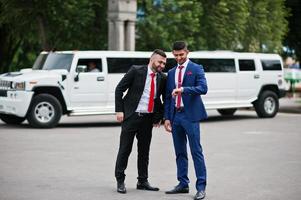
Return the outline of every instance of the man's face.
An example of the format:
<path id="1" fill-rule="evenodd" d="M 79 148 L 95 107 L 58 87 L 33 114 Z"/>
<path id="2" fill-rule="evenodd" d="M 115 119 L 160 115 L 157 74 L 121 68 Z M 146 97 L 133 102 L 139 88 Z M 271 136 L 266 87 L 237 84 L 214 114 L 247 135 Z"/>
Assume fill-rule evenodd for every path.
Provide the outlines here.
<path id="1" fill-rule="evenodd" d="M 182 64 L 187 60 L 187 56 L 189 52 L 188 50 L 184 49 L 182 50 L 173 50 L 172 52 L 175 58 L 175 59 L 177 62 L 178 63 L 181 65 Z"/>
<path id="2" fill-rule="evenodd" d="M 164 70 L 166 63 L 166 58 L 161 56 L 157 54 L 153 56 L 152 55 L 151 62 L 152 64 L 151 65 L 153 70 L 157 72 L 162 72 Z"/>
<path id="3" fill-rule="evenodd" d="M 96 64 L 93 62 L 89 62 L 88 64 L 88 68 L 91 69 L 92 69 L 96 68 Z"/>

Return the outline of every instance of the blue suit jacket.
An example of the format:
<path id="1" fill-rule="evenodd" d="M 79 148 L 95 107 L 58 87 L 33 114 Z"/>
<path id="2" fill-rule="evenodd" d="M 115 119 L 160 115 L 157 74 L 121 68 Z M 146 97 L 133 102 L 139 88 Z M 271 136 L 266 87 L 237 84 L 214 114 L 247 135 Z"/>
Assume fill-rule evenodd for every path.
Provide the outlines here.
<path id="1" fill-rule="evenodd" d="M 202 66 L 195 63 L 189 61 L 183 79 L 182 87 L 183 87 L 182 99 L 184 105 L 185 113 L 190 121 L 195 122 L 200 121 L 207 118 L 207 114 L 203 103 L 200 95 L 207 93 L 207 82 L 205 76 L 204 70 Z M 176 67 L 175 67 L 170 70 L 169 69 L 166 87 L 166 96 L 164 104 L 165 104 L 164 109 L 164 118 L 167 120 L 173 121 L 174 116 L 175 112 L 175 98 L 172 97 L 172 91 L 176 88 L 175 79 L 175 75 Z"/>

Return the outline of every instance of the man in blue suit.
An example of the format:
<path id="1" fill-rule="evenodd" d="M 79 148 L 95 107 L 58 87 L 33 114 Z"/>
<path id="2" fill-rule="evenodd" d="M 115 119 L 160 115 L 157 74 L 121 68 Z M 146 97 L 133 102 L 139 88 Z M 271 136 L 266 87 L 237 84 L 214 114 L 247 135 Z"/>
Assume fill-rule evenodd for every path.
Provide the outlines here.
<path id="1" fill-rule="evenodd" d="M 165 108 L 164 115 L 165 120 L 164 125 L 167 132 L 172 132 L 173 141 L 176 155 L 177 173 L 177 177 L 179 184 L 173 189 L 166 192 L 166 194 L 189 193 L 188 164 L 187 148 L 186 147 L 188 138 L 190 148 L 194 164 L 195 172 L 197 180 L 196 185 L 197 192 L 194 198 L 197 200 L 205 198 L 206 178 L 206 168 L 202 151 L 202 147 L 200 143 L 200 121 L 207 118 L 207 114 L 200 95 L 203 95 L 207 93 L 207 84 L 203 68 L 202 66 L 192 62 L 187 57 L 189 52 L 186 43 L 182 41 L 178 41 L 173 44 L 173 50 L 172 52 L 178 64 L 168 72 L 165 103 L 164 110 Z"/>

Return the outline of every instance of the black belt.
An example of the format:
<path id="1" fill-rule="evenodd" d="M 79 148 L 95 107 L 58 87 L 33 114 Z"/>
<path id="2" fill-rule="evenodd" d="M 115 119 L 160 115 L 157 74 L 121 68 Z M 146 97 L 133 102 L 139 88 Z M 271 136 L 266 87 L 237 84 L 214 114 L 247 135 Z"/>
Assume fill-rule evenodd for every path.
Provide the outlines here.
<path id="1" fill-rule="evenodd" d="M 176 106 L 176 110 L 175 108 L 176 112 L 184 112 L 185 111 L 184 107 L 181 107 L 177 108 Z"/>
<path id="2" fill-rule="evenodd" d="M 150 116 L 154 113 L 147 113 L 135 112 L 139 117 Z"/>

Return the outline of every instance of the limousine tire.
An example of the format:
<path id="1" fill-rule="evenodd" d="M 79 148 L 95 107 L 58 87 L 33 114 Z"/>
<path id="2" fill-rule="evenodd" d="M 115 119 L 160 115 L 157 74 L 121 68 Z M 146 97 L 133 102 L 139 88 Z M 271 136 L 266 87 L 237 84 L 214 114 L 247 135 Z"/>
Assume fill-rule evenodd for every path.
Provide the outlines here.
<path id="1" fill-rule="evenodd" d="M 4 114 L 0 114 L 0 119 L 7 124 L 17 125 L 22 123 L 25 119 L 25 117 L 20 117 L 13 115 Z"/>
<path id="2" fill-rule="evenodd" d="M 51 95 L 47 94 L 39 94 L 34 97 L 28 114 L 27 119 L 30 125 L 36 128 L 51 128 L 55 127 L 58 123 L 62 115 L 62 107 L 60 103 L 57 98 Z"/>
<path id="3" fill-rule="evenodd" d="M 258 117 L 265 118 L 270 118 L 274 117 L 277 113 L 279 109 L 279 102 L 277 94 L 276 94 L 272 91 L 268 91 L 268 90 L 262 92 L 259 97 L 254 103 L 254 107 Z"/>
<path id="4" fill-rule="evenodd" d="M 231 116 L 235 114 L 233 113 L 235 113 L 237 109 L 235 108 L 231 109 L 218 109 L 217 111 L 223 116 Z"/>

